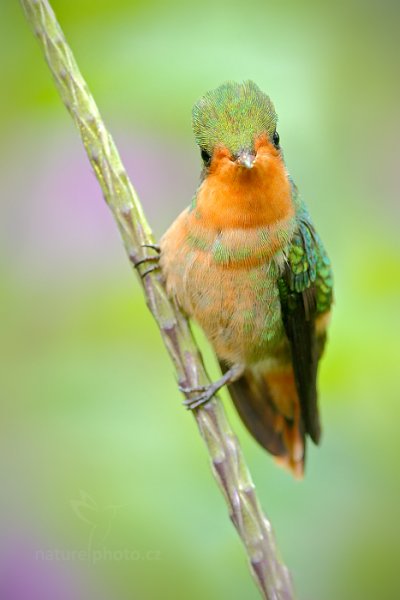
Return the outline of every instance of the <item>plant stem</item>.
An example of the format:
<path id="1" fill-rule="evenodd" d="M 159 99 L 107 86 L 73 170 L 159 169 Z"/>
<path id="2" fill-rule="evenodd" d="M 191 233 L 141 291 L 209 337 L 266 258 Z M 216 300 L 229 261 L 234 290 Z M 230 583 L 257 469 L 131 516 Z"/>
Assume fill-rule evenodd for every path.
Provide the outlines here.
<path id="1" fill-rule="evenodd" d="M 86 151 L 102 190 L 105 199 L 113 214 L 120 231 L 129 258 L 133 265 L 150 251 L 143 245 L 154 244 L 154 239 L 135 191 L 129 179 L 113 141 L 103 122 L 95 102 L 81 74 L 48 0 L 20 0 L 27 18 L 39 41 L 63 102 L 71 115 L 78 129 Z M 268 600 L 293 600 L 294 595 L 289 572 L 279 558 L 271 526 L 261 509 L 251 477 L 238 442 L 229 425 L 221 402 L 216 397 L 205 406 L 193 412 L 210 457 L 214 476 L 223 493 L 229 509 L 231 519 L 245 547 L 253 576 L 260 590 L 262 597 Z M 167 296 L 159 273 L 154 271 L 140 279 L 148 306 L 159 327 L 164 342 L 176 370 L 178 380 L 184 387 L 194 387 L 209 383 L 200 354 L 192 335 L 186 318 Z"/>

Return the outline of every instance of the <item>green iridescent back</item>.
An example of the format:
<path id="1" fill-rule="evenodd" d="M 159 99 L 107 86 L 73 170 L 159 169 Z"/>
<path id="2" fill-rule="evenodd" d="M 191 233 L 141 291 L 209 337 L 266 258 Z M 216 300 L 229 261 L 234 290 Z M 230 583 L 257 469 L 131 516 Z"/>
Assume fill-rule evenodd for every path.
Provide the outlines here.
<path id="1" fill-rule="evenodd" d="M 296 185 L 291 180 L 293 199 L 296 209 L 296 218 L 299 226 L 292 239 L 288 255 L 288 263 L 290 267 L 289 288 L 299 293 L 314 285 L 316 289 L 316 310 L 318 314 L 329 310 L 333 299 L 333 277 L 330 260 L 319 236 L 314 227 L 306 206 L 299 194 Z"/>

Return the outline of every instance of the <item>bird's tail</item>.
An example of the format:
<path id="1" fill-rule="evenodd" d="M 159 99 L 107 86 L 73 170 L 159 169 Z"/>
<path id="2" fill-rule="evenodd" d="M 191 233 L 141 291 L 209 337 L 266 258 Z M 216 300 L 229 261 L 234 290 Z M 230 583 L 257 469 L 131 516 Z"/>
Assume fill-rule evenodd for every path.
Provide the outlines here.
<path id="1" fill-rule="evenodd" d="M 300 411 L 300 405 L 296 388 L 293 370 L 290 365 L 283 368 L 265 371 L 256 367 L 248 369 L 240 379 L 229 385 L 229 391 L 240 417 L 251 434 L 265 449 L 273 455 L 278 464 L 289 469 L 296 478 L 302 478 L 304 472 L 305 456 L 305 430 Z M 227 369 L 226 365 L 221 364 L 223 371 Z"/>

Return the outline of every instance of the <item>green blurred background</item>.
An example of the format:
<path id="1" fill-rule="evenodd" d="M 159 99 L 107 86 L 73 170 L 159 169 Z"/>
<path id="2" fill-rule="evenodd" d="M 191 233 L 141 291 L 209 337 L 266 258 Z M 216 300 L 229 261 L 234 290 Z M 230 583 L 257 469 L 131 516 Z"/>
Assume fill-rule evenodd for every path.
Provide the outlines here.
<path id="1" fill-rule="evenodd" d="M 279 130 L 288 167 L 307 202 L 335 266 L 336 302 L 328 349 L 319 378 L 325 438 L 320 449 L 310 448 L 306 479 L 300 484 L 281 471 L 248 435 L 224 395 L 231 423 L 239 436 L 264 505 L 274 525 L 281 551 L 293 574 L 300 600 L 400 598 L 399 353 L 400 250 L 399 233 L 399 6 L 397 2 L 242 2 L 136 2 L 132 0 L 53 0 L 53 6 L 127 166 L 157 237 L 189 202 L 197 185 L 200 161 L 191 133 L 190 110 L 197 98 L 226 79 L 253 79 L 272 97 L 280 116 Z M 0 281 L 1 300 L 0 545 L 0 600 L 159 599 L 256 599 L 259 595 L 248 574 L 246 560 L 210 473 L 207 457 L 193 419 L 182 408 L 171 365 L 125 256 L 121 242 L 72 124 L 57 95 L 38 46 L 16 1 L 0 1 L 0 152 L 1 158 Z M 104 552 L 96 564 L 75 554 L 88 548 Z M 213 376 L 217 373 L 210 351 L 202 339 Z"/>

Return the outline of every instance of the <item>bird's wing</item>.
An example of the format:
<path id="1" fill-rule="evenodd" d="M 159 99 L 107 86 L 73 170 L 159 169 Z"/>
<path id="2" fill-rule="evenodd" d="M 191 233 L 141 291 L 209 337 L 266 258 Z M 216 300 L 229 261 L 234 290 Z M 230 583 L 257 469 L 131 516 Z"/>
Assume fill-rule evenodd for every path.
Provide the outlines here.
<path id="1" fill-rule="evenodd" d="M 328 312 L 332 301 L 332 274 L 329 260 L 321 241 L 314 228 L 306 211 L 302 210 L 298 215 L 298 226 L 291 242 L 284 271 L 278 282 L 283 322 L 290 347 L 295 378 L 305 430 L 314 442 L 318 443 L 320 435 L 320 428 L 318 412 L 316 383 L 318 362 L 322 352 L 326 336 L 325 331 L 317 331 L 316 321 L 318 316 Z"/>

